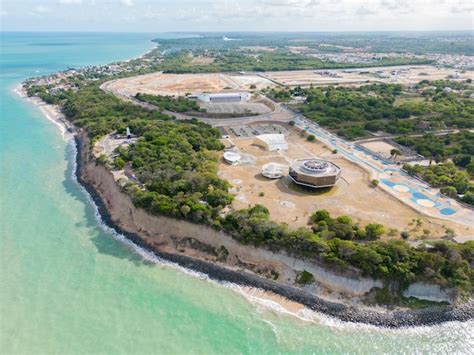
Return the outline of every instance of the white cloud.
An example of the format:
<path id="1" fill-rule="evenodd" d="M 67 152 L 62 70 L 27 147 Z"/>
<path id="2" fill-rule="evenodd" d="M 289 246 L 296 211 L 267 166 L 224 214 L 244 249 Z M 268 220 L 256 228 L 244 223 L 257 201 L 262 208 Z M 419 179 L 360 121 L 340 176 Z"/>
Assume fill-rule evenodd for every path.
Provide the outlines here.
<path id="1" fill-rule="evenodd" d="M 59 0 L 59 3 L 65 5 L 77 5 L 82 4 L 82 0 Z"/>
<path id="2" fill-rule="evenodd" d="M 49 7 L 42 5 L 38 5 L 34 8 L 34 12 L 38 14 L 43 14 L 51 12 L 51 9 Z"/>
<path id="3" fill-rule="evenodd" d="M 134 1 L 132 0 L 121 0 L 122 5 L 129 7 L 130 7 L 134 5 Z"/>

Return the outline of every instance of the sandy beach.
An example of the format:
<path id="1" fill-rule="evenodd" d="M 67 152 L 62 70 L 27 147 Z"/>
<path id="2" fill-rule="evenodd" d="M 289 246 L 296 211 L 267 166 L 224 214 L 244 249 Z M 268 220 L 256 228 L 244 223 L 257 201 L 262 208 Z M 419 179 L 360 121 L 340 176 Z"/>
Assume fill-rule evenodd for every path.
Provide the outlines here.
<path id="1" fill-rule="evenodd" d="M 59 129 L 63 138 L 66 140 L 69 140 L 73 138 L 73 133 L 75 130 L 74 126 L 67 120 L 64 114 L 60 110 L 60 106 L 48 104 L 44 102 L 44 101 L 37 97 L 28 97 L 27 93 L 21 84 L 20 84 L 13 89 L 15 93 L 37 107 L 42 112 L 46 119 L 55 124 Z"/>

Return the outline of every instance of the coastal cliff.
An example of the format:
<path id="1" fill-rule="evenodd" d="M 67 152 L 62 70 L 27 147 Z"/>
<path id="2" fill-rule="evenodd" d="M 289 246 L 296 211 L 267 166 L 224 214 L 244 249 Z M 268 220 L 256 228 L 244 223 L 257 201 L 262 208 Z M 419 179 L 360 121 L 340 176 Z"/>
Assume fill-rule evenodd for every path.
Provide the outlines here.
<path id="1" fill-rule="evenodd" d="M 297 258 L 281 252 L 277 253 L 264 249 L 240 244 L 229 235 L 206 226 L 162 216 L 152 216 L 142 209 L 136 208 L 130 198 L 115 181 L 111 172 L 97 162 L 91 153 L 89 139 L 85 131 L 75 135 L 78 150 L 77 161 L 77 174 L 79 182 L 89 191 L 106 223 L 139 245 L 154 252 L 158 256 L 183 266 L 209 275 L 212 279 L 260 288 L 280 295 L 309 307 L 346 321 L 352 321 L 392 327 L 432 324 L 450 320 L 465 320 L 474 318 L 472 302 L 465 303 L 460 306 L 437 307 L 423 310 L 382 312 L 376 311 L 360 305 L 354 306 L 333 301 L 339 299 L 357 299 L 374 289 L 384 287 L 381 281 L 363 277 L 358 270 L 352 268 L 343 274 L 334 272 L 312 261 Z M 451 303 L 454 299 L 451 292 L 427 285 L 416 285 L 407 291 L 407 295 Z M 314 286 L 295 287 L 295 278 L 305 270 L 314 276 Z"/>

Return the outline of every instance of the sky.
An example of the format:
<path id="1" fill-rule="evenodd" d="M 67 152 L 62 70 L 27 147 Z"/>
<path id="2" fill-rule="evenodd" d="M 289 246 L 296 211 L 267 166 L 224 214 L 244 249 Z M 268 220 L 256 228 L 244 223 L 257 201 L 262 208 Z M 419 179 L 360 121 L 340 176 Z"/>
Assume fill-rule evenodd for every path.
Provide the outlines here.
<path id="1" fill-rule="evenodd" d="M 190 0 L 0 0 L 0 27 L 2 31 L 76 31 L 107 32 L 198 32 L 215 31 L 219 32 L 246 31 L 377 31 L 436 30 L 474 30 L 474 0 L 282 0 L 216 0 L 212 1 Z"/>

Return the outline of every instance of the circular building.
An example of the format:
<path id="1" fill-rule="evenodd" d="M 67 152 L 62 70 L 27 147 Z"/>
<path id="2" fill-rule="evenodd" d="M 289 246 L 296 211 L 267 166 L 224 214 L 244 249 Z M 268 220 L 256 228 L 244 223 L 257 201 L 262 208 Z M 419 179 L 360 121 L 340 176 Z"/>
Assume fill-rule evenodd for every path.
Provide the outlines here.
<path id="1" fill-rule="evenodd" d="M 277 179 L 283 177 L 283 176 L 287 170 L 287 167 L 283 165 L 271 162 L 262 166 L 262 175 L 270 179 Z"/>
<path id="2" fill-rule="evenodd" d="M 335 164 L 325 160 L 313 158 L 298 160 L 291 164 L 289 171 L 289 176 L 296 184 L 312 188 L 322 188 L 334 186 L 339 180 L 341 173 L 340 167 Z"/>
<path id="3" fill-rule="evenodd" d="M 233 151 L 226 151 L 223 156 L 224 160 L 229 164 L 232 165 L 239 164 L 241 161 L 241 154 L 237 152 Z"/>

